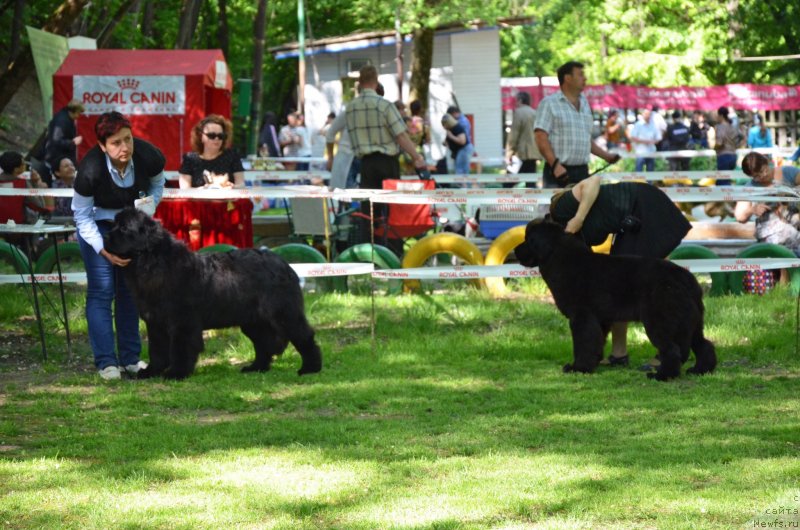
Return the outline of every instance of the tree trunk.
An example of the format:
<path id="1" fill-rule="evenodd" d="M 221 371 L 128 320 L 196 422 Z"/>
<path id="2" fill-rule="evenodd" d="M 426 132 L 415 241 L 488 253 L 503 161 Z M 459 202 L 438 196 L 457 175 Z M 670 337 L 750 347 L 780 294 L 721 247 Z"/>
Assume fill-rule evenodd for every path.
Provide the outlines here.
<path id="1" fill-rule="evenodd" d="M 191 49 L 194 34 L 197 26 L 202 0 L 183 0 L 180 18 L 180 24 L 175 46 L 176 49 Z"/>
<path id="2" fill-rule="evenodd" d="M 257 133 L 260 121 L 260 113 L 262 93 L 263 89 L 262 86 L 263 68 L 265 44 L 267 0 L 258 0 L 258 9 L 256 18 L 254 22 L 254 41 L 253 64 L 252 97 L 250 119 L 250 125 L 248 141 L 248 151 L 255 149 L 255 136 Z"/>
<path id="3" fill-rule="evenodd" d="M 219 10 L 218 17 L 218 29 L 217 34 L 219 46 L 227 60 L 229 48 L 229 30 L 227 12 L 227 0 L 218 0 L 218 6 Z"/>
<path id="4" fill-rule="evenodd" d="M 421 103 L 423 110 L 423 114 L 427 112 L 429 101 L 429 91 L 430 71 L 432 62 L 434 39 L 434 30 L 430 28 L 420 28 L 413 31 L 413 43 L 411 63 L 411 72 L 409 101 L 417 100 Z"/>
<path id="5" fill-rule="evenodd" d="M 5 64 L 8 65 L 12 63 L 20 52 L 21 42 L 21 36 L 23 28 L 23 19 L 25 4 L 25 0 L 16 0 L 15 2 L 12 23 L 12 27 L 10 39 L 10 44 L 8 58 Z"/>
<path id="6" fill-rule="evenodd" d="M 142 35 L 146 38 L 153 38 L 153 26 L 155 14 L 155 10 L 153 4 L 154 0 L 145 0 L 141 17 L 141 29 Z"/>
<path id="7" fill-rule="evenodd" d="M 96 39 L 97 43 L 97 48 L 105 48 L 109 46 L 114 31 L 118 24 L 122 21 L 133 5 L 138 0 L 125 0 L 116 11 L 100 33 Z"/>
<path id="8" fill-rule="evenodd" d="M 2 112 L 25 80 L 35 72 L 35 68 L 30 47 L 25 47 L 18 56 L 5 70 L 0 77 L 0 113 Z M 64 0 L 43 26 L 42 30 L 60 35 L 64 35 L 73 22 L 79 15 L 90 0 Z"/>

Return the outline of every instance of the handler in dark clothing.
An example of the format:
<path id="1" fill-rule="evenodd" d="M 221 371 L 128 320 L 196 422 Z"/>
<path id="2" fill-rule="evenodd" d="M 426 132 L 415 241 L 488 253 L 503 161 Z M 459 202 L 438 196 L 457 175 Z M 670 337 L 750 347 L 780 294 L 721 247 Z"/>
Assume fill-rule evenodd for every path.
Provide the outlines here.
<path id="1" fill-rule="evenodd" d="M 64 158 L 68 158 L 77 165 L 76 149 L 83 141 L 83 137 L 77 135 L 75 121 L 85 109 L 80 102 L 73 100 L 65 107 L 56 113 L 48 125 L 45 143 L 45 161 L 50 170 L 49 175 L 43 177 L 50 187 L 52 183 L 52 170 L 57 170 L 60 162 Z"/>
<path id="2" fill-rule="evenodd" d="M 110 253 L 104 247 L 103 236 L 112 228 L 115 215 L 125 207 L 134 206 L 137 199 L 152 200 L 152 212 L 163 194 L 165 159 L 161 151 L 148 142 L 133 138 L 129 121 L 120 112 L 108 112 L 100 116 L 95 126 L 98 143 L 81 161 L 75 182 L 72 208 L 78 233 L 78 240 L 87 276 L 86 314 L 89 338 L 96 366 L 102 379 L 121 379 L 121 369 L 130 374 L 134 374 L 145 365 L 139 359 L 141 348 L 138 313 L 130 293 L 118 268 L 127 266 L 131 260 Z"/>
<path id="3" fill-rule="evenodd" d="M 677 246 L 692 227 L 674 203 L 659 188 L 645 183 L 627 182 L 600 186 L 600 176 L 593 176 L 568 189 L 552 196 L 550 210 L 552 219 L 565 227 L 566 232 L 579 234 L 588 245 L 597 245 L 606 240 L 609 234 L 615 234 L 611 249 L 611 255 L 631 255 L 664 259 Z M 628 365 L 626 344 L 627 322 L 620 322 L 612 325 L 612 351 L 607 362 L 611 365 Z"/>

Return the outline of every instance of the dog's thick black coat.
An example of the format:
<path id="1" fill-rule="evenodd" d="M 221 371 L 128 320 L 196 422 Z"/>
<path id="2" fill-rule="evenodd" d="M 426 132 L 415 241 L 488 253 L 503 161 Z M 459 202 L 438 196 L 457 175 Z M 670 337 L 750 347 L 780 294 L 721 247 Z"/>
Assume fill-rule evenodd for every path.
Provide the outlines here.
<path id="1" fill-rule="evenodd" d="M 694 351 L 696 363 L 686 372 L 699 374 L 712 373 L 717 363 L 714 345 L 704 337 L 703 325 L 704 311 L 701 288 L 690 272 L 666 260 L 629 256 L 610 256 L 594 253 L 578 238 L 565 232 L 559 224 L 538 219 L 527 224 L 524 242 L 515 248 L 515 253 L 522 266 L 538 267 L 553 296 L 558 309 L 569 319 L 573 342 L 573 363 L 564 366 L 564 371 L 592 372 L 602 358 L 606 337 L 613 322 L 641 321 L 649 339 L 658 350 L 661 363 L 656 372 L 647 375 L 659 380 L 666 380 L 679 376 L 682 364 L 688 360 L 690 349 Z"/>
<path id="2" fill-rule="evenodd" d="M 129 208 L 120 212 L 115 219 L 115 225 L 104 238 L 104 247 L 108 252 L 132 260 L 122 270 L 141 317 L 147 325 L 150 361 L 147 368 L 138 372 L 139 379 L 160 375 L 166 378 L 181 379 L 191 375 L 203 346 L 202 330 L 238 326 L 254 344 L 256 360 L 242 371 L 268 371 L 274 355 L 280 355 L 291 341 L 303 359 L 299 375 L 320 372 L 322 364 L 321 352 L 314 339 L 314 333 L 305 316 L 303 296 L 297 275 L 285 260 L 270 251 L 242 249 L 225 253 L 197 254 L 192 252 L 158 223 L 142 212 Z"/>

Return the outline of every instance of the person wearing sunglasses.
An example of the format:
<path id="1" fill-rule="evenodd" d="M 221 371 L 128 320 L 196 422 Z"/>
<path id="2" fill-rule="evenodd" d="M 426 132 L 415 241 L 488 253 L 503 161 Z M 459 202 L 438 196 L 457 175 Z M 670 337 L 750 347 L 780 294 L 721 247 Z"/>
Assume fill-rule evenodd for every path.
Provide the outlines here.
<path id="1" fill-rule="evenodd" d="M 244 170 L 239 155 L 231 148 L 232 138 L 232 127 L 231 122 L 219 115 L 213 114 L 201 120 L 194 126 L 191 136 L 191 142 L 193 151 L 184 155 L 179 172 L 179 186 L 183 189 L 198 187 L 244 187 Z"/>

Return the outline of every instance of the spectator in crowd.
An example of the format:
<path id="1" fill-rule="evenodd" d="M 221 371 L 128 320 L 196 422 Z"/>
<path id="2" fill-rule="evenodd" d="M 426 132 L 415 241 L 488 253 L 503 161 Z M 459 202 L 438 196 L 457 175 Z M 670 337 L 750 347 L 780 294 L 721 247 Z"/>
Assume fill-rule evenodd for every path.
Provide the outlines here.
<path id="1" fill-rule="evenodd" d="M 327 129 L 326 134 L 327 169 L 331 174 L 329 185 L 331 189 L 340 188 L 348 188 L 355 187 L 355 183 L 349 181 L 350 170 L 355 158 L 353 152 L 348 132 L 346 128 L 346 120 L 345 111 L 341 111 L 333 120 Z"/>
<path id="2" fill-rule="evenodd" d="M 456 118 L 459 124 L 463 129 L 466 136 L 472 143 L 471 123 L 467 117 L 463 114 L 458 106 L 452 105 L 447 108 L 446 113 Z"/>
<path id="3" fill-rule="evenodd" d="M 666 150 L 668 148 L 666 145 L 666 133 L 668 126 L 665 118 L 661 115 L 659 105 L 652 105 L 651 120 L 655 127 L 659 133 L 660 140 L 656 147 L 658 151 Z"/>
<path id="4" fill-rule="evenodd" d="M 417 147 L 417 151 L 424 157 L 424 146 L 430 143 L 430 125 L 423 115 L 423 108 L 420 100 L 415 100 L 410 103 L 409 107 L 411 114 L 410 116 L 411 120 L 407 126 L 409 138 Z"/>
<path id="5" fill-rule="evenodd" d="M 740 131 L 732 124 L 728 107 L 720 107 L 718 111 L 719 121 L 714 129 L 715 133 L 715 149 L 717 153 L 717 170 L 735 170 L 737 158 L 736 151 L 742 140 Z M 730 185 L 731 179 L 721 179 L 716 182 L 717 185 Z"/>
<path id="6" fill-rule="evenodd" d="M 594 176 L 582 181 L 570 189 L 554 194 L 550 204 L 550 213 L 554 221 L 564 226 L 566 232 L 579 234 L 588 245 L 598 245 L 605 241 L 609 234 L 615 234 L 611 249 L 611 255 L 629 255 L 664 258 L 678 245 L 691 228 L 690 224 L 666 194 L 656 187 L 647 183 L 629 182 L 601 185 L 600 176 Z M 615 366 L 627 366 L 629 362 L 626 345 L 627 322 L 618 322 L 611 325 L 612 350 L 604 364 Z"/>
<path id="7" fill-rule="evenodd" d="M 445 114 L 442 119 L 442 124 L 446 133 L 446 143 L 455 162 L 455 175 L 465 175 L 469 174 L 470 166 L 470 160 L 473 150 L 472 144 L 466 134 L 463 127 L 456 118 L 449 114 Z"/>
<path id="8" fill-rule="evenodd" d="M 280 129 L 279 136 L 279 141 L 284 157 L 297 158 L 299 154 L 303 141 L 303 137 L 298 133 L 297 128 L 299 124 L 299 113 L 292 111 L 286 115 L 287 124 Z M 290 170 L 294 170 L 298 167 L 296 162 L 287 162 L 283 165 Z"/>
<path id="9" fill-rule="evenodd" d="M 53 206 L 41 197 L 30 195 L 21 195 L 0 196 L 0 223 L 6 223 L 9 219 L 19 224 L 33 224 L 40 218 L 48 218 Z M 25 189 L 34 188 L 48 188 L 47 184 L 43 182 L 39 174 L 34 170 L 30 170 L 30 178 L 26 179 L 22 176 L 26 169 L 26 164 L 21 153 L 14 151 L 6 151 L 0 157 L 0 187 L 5 188 Z M 27 238 L 15 238 L 11 236 L 3 236 L 11 242 L 27 247 Z"/>
<path id="10" fill-rule="evenodd" d="M 147 142 L 133 137 L 129 120 L 117 111 L 101 114 L 94 126 L 98 144 L 89 151 L 80 163 L 74 185 L 72 208 L 77 229 L 77 236 L 87 277 L 86 314 L 89 338 L 95 365 L 101 377 L 108 380 L 121 378 L 121 370 L 133 376 L 146 366 L 140 359 L 141 343 L 138 312 L 119 268 L 127 266 L 131 260 L 109 253 L 103 246 L 103 236 L 111 230 L 115 215 L 125 207 L 133 206 L 139 197 L 152 198 L 153 208 L 160 201 L 163 191 L 165 158 L 159 149 Z"/>
<path id="11" fill-rule="evenodd" d="M 77 163 L 77 156 L 76 149 L 83 141 L 82 136 L 77 135 L 75 121 L 85 110 L 83 105 L 76 100 L 72 100 L 54 115 L 48 125 L 45 142 L 45 162 L 51 171 L 56 168 L 61 159 L 65 157 L 70 158 L 74 164 Z M 45 180 L 49 187 L 52 176 L 46 175 Z"/>
<path id="12" fill-rule="evenodd" d="M 297 124 L 295 128 L 295 132 L 301 139 L 301 141 L 296 156 L 303 158 L 311 158 L 312 154 L 312 145 L 311 134 L 305 123 L 305 116 L 302 114 L 297 114 Z M 297 171 L 308 171 L 310 166 L 309 162 L 299 162 L 296 166 Z"/>
<path id="13" fill-rule="evenodd" d="M 654 166 L 655 160 L 651 155 L 657 151 L 656 145 L 661 141 L 661 135 L 651 118 L 653 113 L 648 109 L 644 109 L 639 118 L 631 133 L 631 139 L 636 156 L 635 171 L 640 173 L 645 166 L 647 171 L 654 171 Z"/>
<path id="14" fill-rule="evenodd" d="M 767 202 L 737 201 L 734 212 L 735 218 L 741 223 L 746 223 L 755 215 L 755 225 L 756 239 L 761 242 L 766 242 L 785 246 L 800 256 L 800 215 L 795 204 Z M 742 171 L 752 178 L 752 186 L 771 187 L 775 185 L 783 185 L 794 186 L 800 184 L 800 168 L 791 166 L 773 167 L 768 157 L 756 152 L 749 152 L 742 161 Z"/>
<path id="15" fill-rule="evenodd" d="M 382 97 L 377 91 L 379 87 L 377 68 L 372 65 L 366 65 L 359 72 L 359 95 L 348 104 L 345 112 L 346 126 L 355 156 L 361 158 L 361 189 L 382 189 L 383 179 L 398 179 L 400 175 L 398 156 L 401 149 L 411 156 L 416 168 L 422 169 L 427 166 L 424 157 L 418 153 L 414 144 L 408 137 L 406 124 L 393 104 Z M 385 204 L 380 204 L 376 209 L 376 215 L 385 219 L 387 211 Z M 362 213 L 370 215 L 369 201 L 362 201 L 361 205 Z M 362 233 L 365 241 L 368 237 L 369 229 L 368 225 Z"/>
<path id="16" fill-rule="evenodd" d="M 226 188 L 232 187 L 241 188 L 245 187 L 244 170 L 240 158 L 232 148 L 232 126 L 230 122 L 220 115 L 212 114 L 201 120 L 192 128 L 191 139 L 192 151 L 184 155 L 179 171 L 179 187 L 184 189 L 207 186 L 214 186 Z"/>
<path id="17" fill-rule="evenodd" d="M 535 112 L 530 105 L 531 99 L 529 93 L 522 91 L 515 96 L 516 104 L 511 127 L 506 144 L 506 161 L 510 166 L 515 155 L 522 163 L 519 169 L 520 174 L 535 173 L 537 165 L 537 158 L 542 157 L 536 145 L 534 133 Z M 526 183 L 530 186 L 535 183 Z"/>
<path id="18" fill-rule="evenodd" d="M 59 163 L 57 168 L 54 168 L 53 174 L 54 178 L 52 187 L 56 189 L 72 189 L 76 174 L 76 169 L 71 159 L 65 157 Z M 71 197 L 58 197 L 55 201 L 54 215 L 65 217 L 72 217 L 71 201 Z"/>
<path id="19" fill-rule="evenodd" d="M 604 129 L 604 136 L 606 140 L 607 149 L 615 149 L 627 142 L 627 140 L 624 122 L 617 110 L 611 110 L 608 115 Z"/>
<path id="20" fill-rule="evenodd" d="M 667 127 L 666 140 L 668 149 L 674 151 L 687 149 L 690 141 L 690 129 L 683 121 L 681 112 L 676 110 L 672 114 L 673 122 Z M 690 158 L 684 157 L 673 157 L 668 159 L 669 167 L 671 171 L 688 171 L 690 166 Z"/>
<path id="21" fill-rule="evenodd" d="M 698 110 L 693 112 L 693 117 L 690 124 L 691 147 L 699 147 L 703 149 L 709 148 L 708 139 L 709 124 L 706 121 L 704 113 Z"/>
<path id="22" fill-rule="evenodd" d="M 620 155 L 610 153 L 594 143 L 591 136 L 592 132 L 593 118 L 588 101 L 582 92 L 586 84 L 583 64 L 575 61 L 570 61 L 559 67 L 557 74 L 560 90 L 544 98 L 539 105 L 535 122 L 535 138 L 537 146 L 545 162 L 543 173 L 544 187 L 552 188 L 579 182 L 589 177 L 588 165 L 591 153 L 611 163 L 620 160 Z"/>
<path id="23" fill-rule="evenodd" d="M 747 143 L 749 148 L 769 148 L 773 147 L 772 135 L 766 126 L 764 118 L 759 114 L 755 114 L 755 123 L 749 130 Z"/>
<path id="24" fill-rule="evenodd" d="M 282 156 L 281 146 L 278 138 L 278 134 L 276 129 L 277 117 L 274 112 L 265 112 L 263 123 L 258 139 L 259 149 L 259 156 L 275 158 Z"/>

